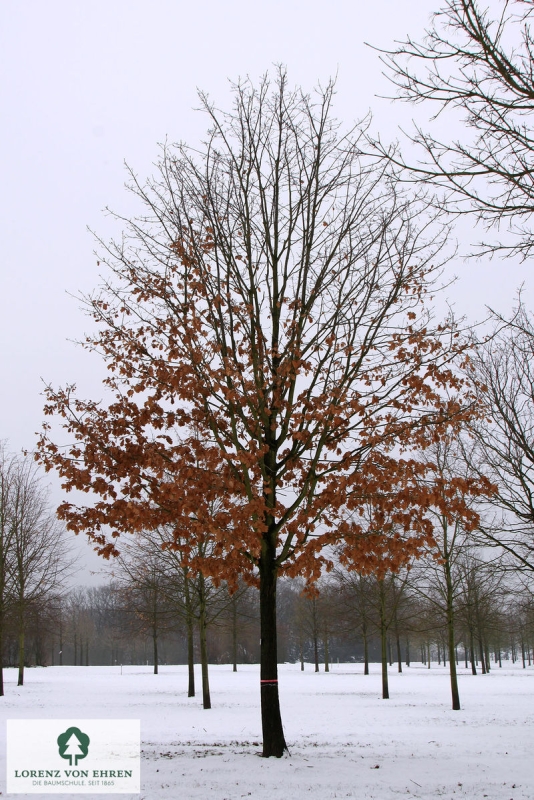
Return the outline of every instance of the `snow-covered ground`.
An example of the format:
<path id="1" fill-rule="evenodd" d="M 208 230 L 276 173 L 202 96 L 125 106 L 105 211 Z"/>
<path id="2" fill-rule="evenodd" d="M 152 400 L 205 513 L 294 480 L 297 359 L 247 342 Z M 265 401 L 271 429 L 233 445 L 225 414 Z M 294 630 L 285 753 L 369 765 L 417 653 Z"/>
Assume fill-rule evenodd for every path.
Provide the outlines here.
<path id="1" fill-rule="evenodd" d="M 309 664 L 303 673 L 298 665 L 284 665 L 279 669 L 282 713 L 290 754 L 281 760 L 259 758 L 261 729 L 259 707 L 259 667 L 242 665 L 235 674 L 228 665 L 210 667 L 213 709 L 204 712 L 200 697 L 187 699 L 185 666 L 163 666 L 158 676 L 146 667 L 101 667 L 53 667 L 27 670 L 25 687 L 17 688 L 15 670 L 6 670 L 6 696 L 0 699 L 2 718 L 137 718 L 141 719 L 142 759 L 142 791 L 137 800 L 236 800 L 249 797 L 253 800 L 289 800 L 348 798 L 387 800 L 397 797 L 506 800 L 534 799 L 534 669 L 509 664 L 475 677 L 460 669 L 461 712 L 451 711 L 448 670 L 433 664 L 430 670 L 416 664 L 401 674 L 390 668 L 390 700 L 382 701 L 379 665 L 372 665 L 370 676 L 363 676 L 362 665 L 334 665 L 330 673 L 315 673 Z M 5 724 L 0 725 L 1 791 L 5 793 Z M 36 799 L 52 795 L 25 795 Z M 67 800 L 81 795 L 60 795 Z"/>

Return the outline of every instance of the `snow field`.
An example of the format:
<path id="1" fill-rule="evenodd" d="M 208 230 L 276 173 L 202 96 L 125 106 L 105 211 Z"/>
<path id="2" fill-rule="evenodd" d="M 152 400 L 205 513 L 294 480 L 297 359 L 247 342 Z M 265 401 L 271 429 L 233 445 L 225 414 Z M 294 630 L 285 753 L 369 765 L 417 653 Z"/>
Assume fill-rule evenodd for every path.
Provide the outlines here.
<path id="1" fill-rule="evenodd" d="M 460 668 L 461 712 L 451 711 L 448 670 L 433 664 L 430 670 L 418 664 L 399 673 L 390 667 L 390 700 L 381 700 L 380 665 L 371 664 L 371 675 L 364 677 L 362 664 L 334 664 L 330 673 L 314 673 L 311 664 L 301 673 L 299 665 L 280 665 L 281 712 L 290 753 L 282 759 L 261 759 L 261 724 L 259 706 L 259 666 L 242 664 L 234 674 L 230 665 L 209 666 L 213 709 L 204 712 L 200 697 L 187 698 L 187 671 L 185 666 L 161 666 L 159 675 L 153 675 L 150 667 L 130 666 L 118 667 L 52 667 L 26 670 L 26 686 L 16 687 L 16 670 L 6 670 L 6 696 L 0 699 L 2 718 L 132 718 L 141 720 L 142 760 L 141 795 L 120 795 L 141 800 L 236 800 L 249 797 L 255 800 L 358 798 L 362 800 L 390 800 L 397 797 L 506 800 L 534 800 L 534 669 L 508 664 L 482 677 Z M 5 724 L 0 725 L 1 791 L 5 793 Z M 61 794 L 62 799 L 104 797 L 100 795 Z M 55 796 L 34 794 L 35 800 Z M 201 668 L 197 668 L 197 693 Z"/>

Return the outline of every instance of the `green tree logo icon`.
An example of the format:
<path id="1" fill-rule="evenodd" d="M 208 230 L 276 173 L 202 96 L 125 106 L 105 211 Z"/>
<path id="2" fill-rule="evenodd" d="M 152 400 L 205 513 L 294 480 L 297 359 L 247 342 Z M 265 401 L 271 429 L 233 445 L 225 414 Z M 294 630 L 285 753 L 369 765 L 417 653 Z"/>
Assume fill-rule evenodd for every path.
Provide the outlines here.
<path id="1" fill-rule="evenodd" d="M 57 742 L 60 756 L 65 759 L 69 759 L 70 766 L 76 766 L 79 759 L 83 759 L 87 756 L 90 742 L 89 736 L 76 727 L 70 727 L 63 733 L 58 736 Z"/>

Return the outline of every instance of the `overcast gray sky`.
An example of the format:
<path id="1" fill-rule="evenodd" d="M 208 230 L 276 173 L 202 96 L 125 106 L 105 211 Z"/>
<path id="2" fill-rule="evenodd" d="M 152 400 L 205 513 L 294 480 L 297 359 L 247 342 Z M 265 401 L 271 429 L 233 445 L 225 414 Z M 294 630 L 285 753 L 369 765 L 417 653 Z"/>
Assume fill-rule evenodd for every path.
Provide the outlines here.
<path id="1" fill-rule="evenodd" d="M 308 88 L 338 72 L 336 115 L 348 125 L 373 110 L 375 127 L 386 141 L 396 137 L 398 121 L 408 124 L 414 109 L 374 97 L 391 93 L 376 53 L 365 46 L 366 41 L 386 48 L 409 32 L 417 38 L 441 0 L 331 0 L 327 3 L 310 0 L 199 0 L 187 3 L 175 0 L 2 0 L 0 7 L 0 109 L 0 157 L 2 164 L 0 323 L 0 439 L 8 439 L 11 449 L 33 448 L 43 417 L 42 379 L 56 385 L 76 382 L 83 396 L 100 397 L 101 363 L 72 344 L 90 324 L 71 295 L 96 287 L 99 273 L 87 225 L 104 237 L 121 232 L 102 212 L 105 206 L 127 215 L 132 201 L 124 190 L 124 159 L 142 176 L 149 174 L 158 153 L 157 143 L 165 139 L 197 142 L 206 127 L 205 117 L 195 112 L 197 87 L 207 90 L 220 107 L 229 104 L 228 80 L 248 74 L 255 79 L 278 61 L 287 65 L 290 81 Z M 466 265 L 459 259 L 453 270 L 461 277 L 447 293 L 459 312 L 480 320 L 486 303 L 508 312 L 519 284 L 528 278 L 529 266 L 495 260 Z M 56 481 L 53 485 L 54 499 L 62 496 Z M 460 239 L 471 235 L 464 224 Z"/>

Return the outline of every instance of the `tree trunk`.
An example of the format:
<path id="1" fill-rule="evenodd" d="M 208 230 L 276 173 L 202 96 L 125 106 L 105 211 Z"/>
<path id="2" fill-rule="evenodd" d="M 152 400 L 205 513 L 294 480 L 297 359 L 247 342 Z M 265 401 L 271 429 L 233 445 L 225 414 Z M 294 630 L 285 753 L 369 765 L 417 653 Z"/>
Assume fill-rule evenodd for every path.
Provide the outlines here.
<path id="1" fill-rule="evenodd" d="M 486 640 L 484 644 L 485 659 L 486 669 L 487 673 L 489 673 L 491 669 L 491 663 L 489 647 Z"/>
<path id="2" fill-rule="evenodd" d="M 402 657 L 401 650 L 400 637 L 398 631 L 396 631 L 396 647 L 397 651 L 398 671 L 400 673 L 402 673 Z"/>
<path id="3" fill-rule="evenodd" d="M 184 587 L 186 611 L 187 642 L 188 660 L 188 697 L 195 697 L 195 692 L 194 656 L 194 622 L 192 610 L 190 590 L 189 579 L 184 570 Z"/>
<path id="4" fill-rule="evenodd" d="M 477 675 L 476 665 L 475 663 L 474 642 L 473 633 L 471 629 L 470 634 L 470 659 L 471 663 L 472 675 Z"/>
<path id="5" fill-rule="evenodd" d="M 387 651 L 387 631 L 385 605 L 385 595 L 384 582 L 379 580 L 380 594 L 380 624 L 381 646 L 382 687 L 382 695 L 383 699 L 389 699 L 388 674 Z"/>
<path id="6" fill-rule="evenodd" d="M 329 658 L 328 635 L 328 627 L 325 621 L 324 630 L 324 654 L 325 668 L 325 672 L 329 672 Z"/>
<path id="7" fill-rule="evenodd" d="M 369 650 L 367 628 L 367 624 L 365 620 L 362 627 L 362 635 L 364 647 L 364 675 L 369 675 Z"/>
<path id="8" fill-rule="evenodd" d="M 452 710 L 460 710 L 460 702 L 456 663 L 455 651 L 454 612 L 454 589 L 451 571 L 450 561 L 447 550 L 444 566 L 446 585 L 446 605 L 447 633 L 449 657 L 450 681 L 451 686 L 452 706 Z"/>
<path id="9" fill-rule="evenodd" d="M 200 649 L 202 684 L 203 706 L 204 710 L 211 709 L 208 667 L 207 640 L 207 627 L 206 606 L 205 583 L 204 577 L 200 573 L 199 578 L 199 627 Z"/>
<path id="10" fill-rule="evenodd" d="M 410 643 L 408 638 L 406 638 L 406 660 L 405 662 L 407 667 L 410 667 Z"/>
<path id="11" fill-rule="evenodd" d="M 486 674 L 487 672 L 483 645 L 481 637 L 479 640 L 479 651 L 480 655 L 481 667 L 482 674 Z"/>
<path id="12" fill-rule="evenodd" d="M 25 646 L 25 637 L 24 620 L 22 616 L 19 620 L 18 663 L 18 681 L 17 685 L 22 686 L 24 682 L 24 668 Z"/>
<path id="13" fill-rule="evenodd" d="M 4 687 L 3 664 L 3 613 L 0 617 L 0 697 L 4 695 Z"/>
<path id="14" fill-rule="evenodd" d="M 319 635 L 317 613 L 317 601 L 316 597 L 313 597 L 311 602 L 312 604 L 312 634 L 314 650 L 315 673 L 320 671 L 319 664 L 319 660 L 318 641 Z"/>
<path id="15" fill-rule="evenodd" d="M 277 573 L 275 543 L 266 537 L 263 541 L 262 554 L 259 563 L 260 585 L 260 617 L 261 635 L 260 658 L 260 683 L 263 741 L 263 757 L 281 757 L 287 748 L 282 725 L 279 700 L 277 663 L 276 589 Z"/>
<path id="16" fill-rule="evenodd" d="M 157 626 L 154 622 L 152 629 L 153 647 L 153 652 L 154 674 L 158 674 L 158 635 Z"/>
<path id="17" fill-rule="evenodd" d="M 237 598 L 235 593 L 232 598 L 232 646 L 233 668 L 233 672 L 237 672 Z"/>

